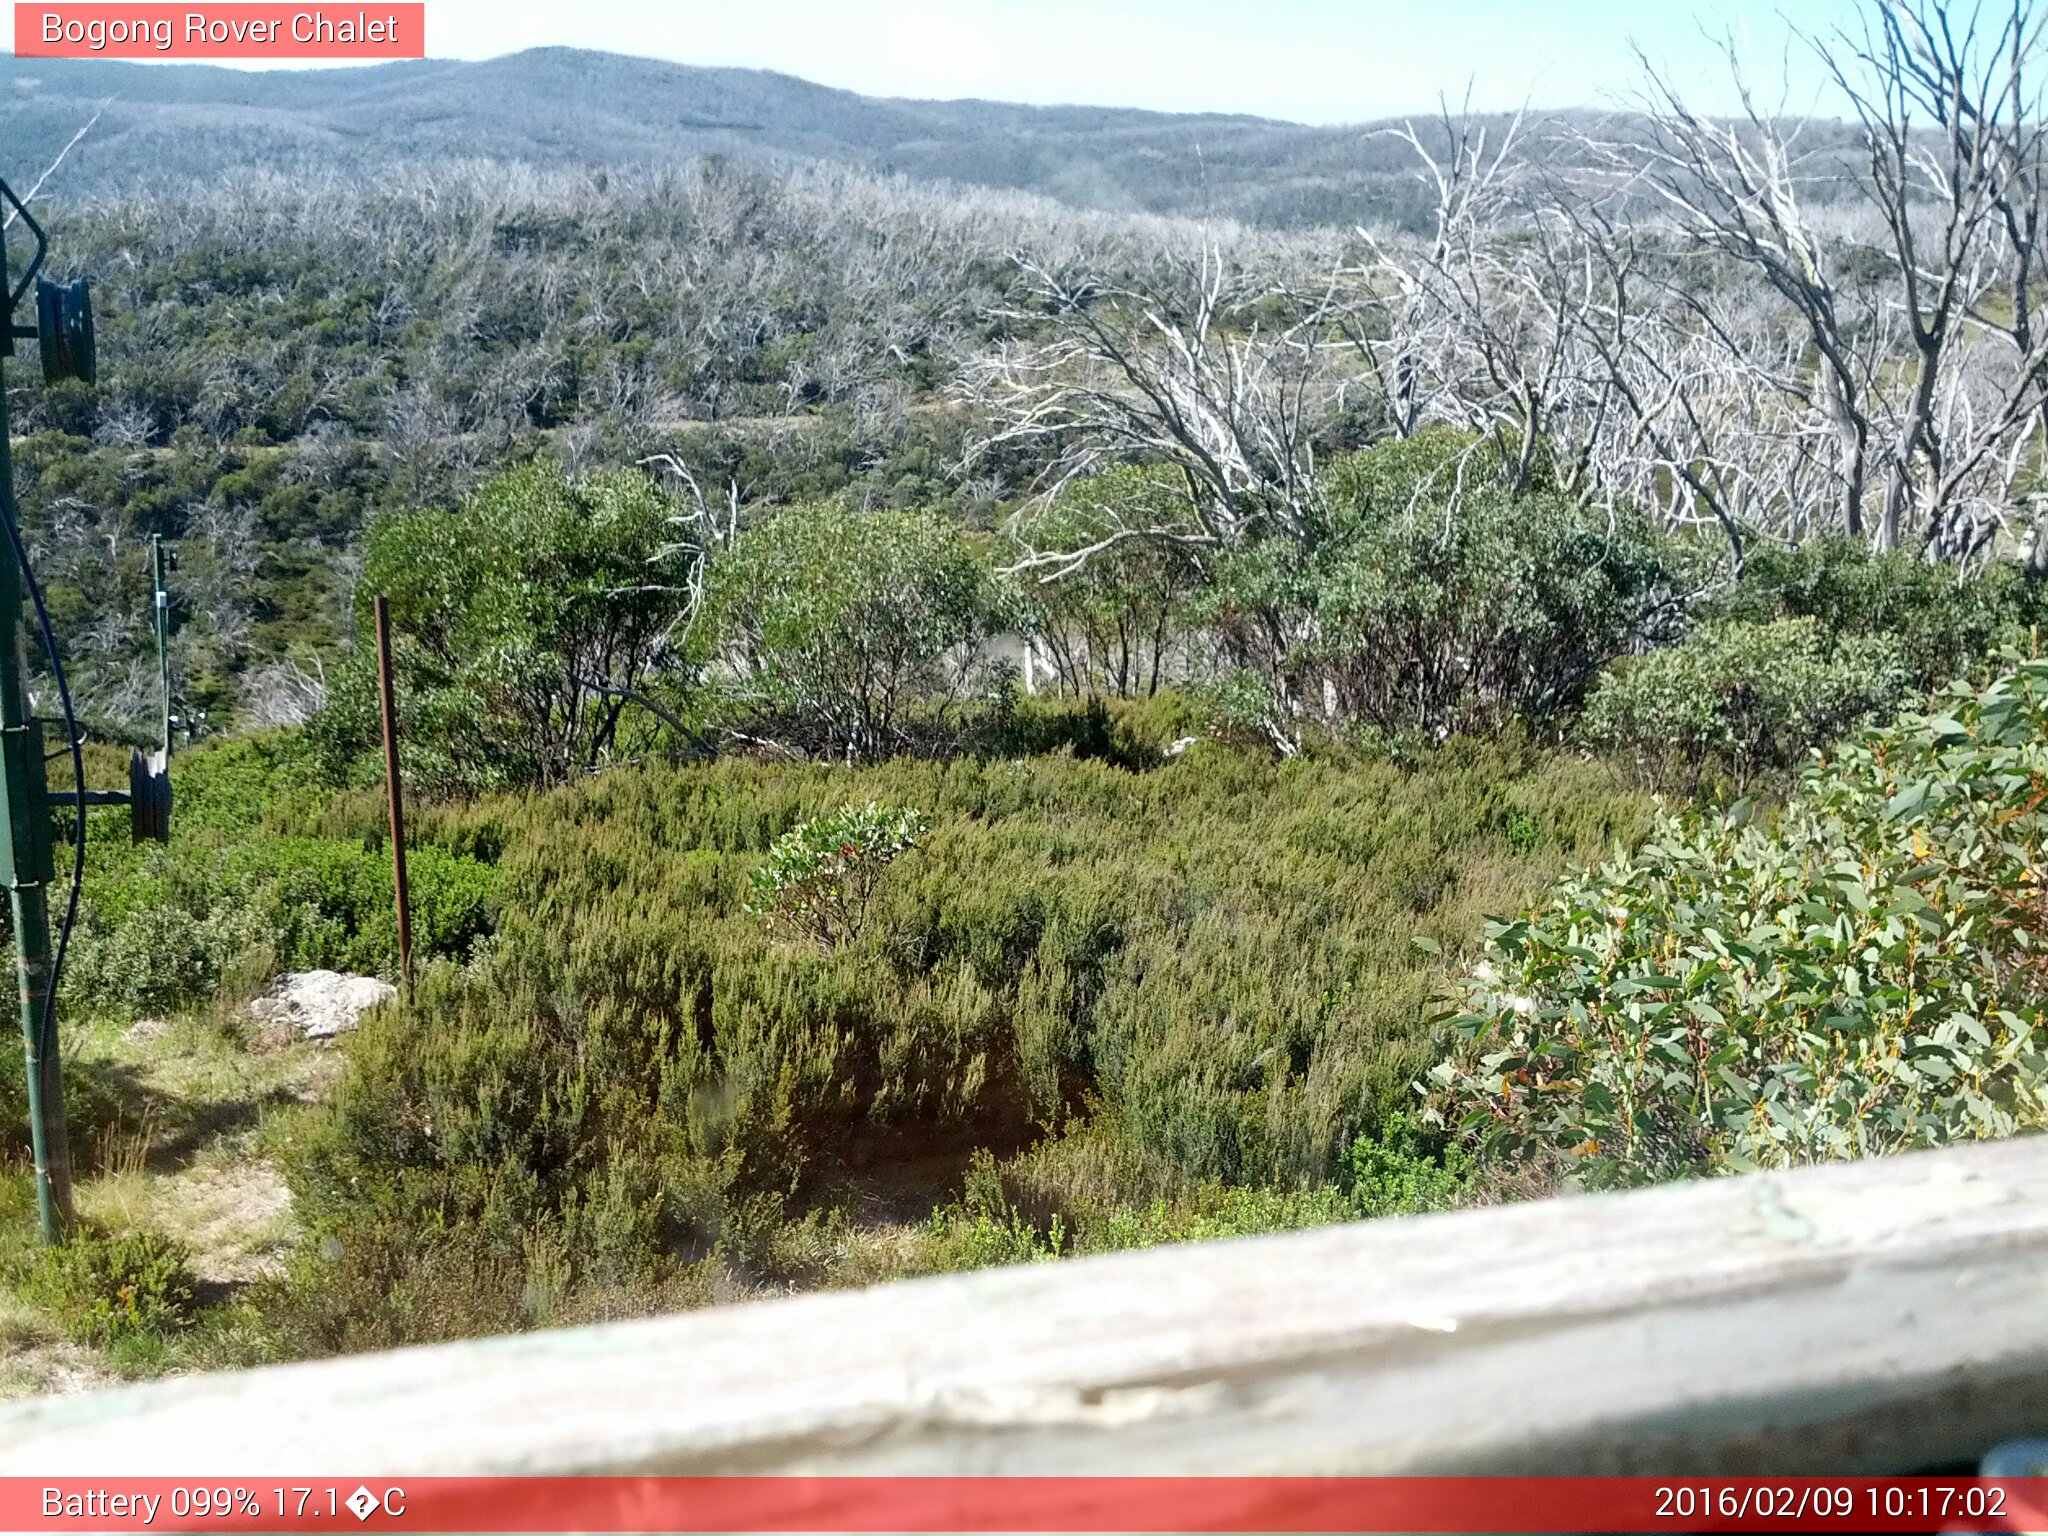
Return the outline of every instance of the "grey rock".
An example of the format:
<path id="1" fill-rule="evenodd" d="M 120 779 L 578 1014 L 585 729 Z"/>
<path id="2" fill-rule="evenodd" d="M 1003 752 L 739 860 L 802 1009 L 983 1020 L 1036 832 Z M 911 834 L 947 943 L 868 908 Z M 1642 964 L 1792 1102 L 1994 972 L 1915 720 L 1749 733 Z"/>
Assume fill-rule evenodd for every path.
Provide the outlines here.
<path id="1" fill-rule="evenodd" d="M 394 985 L 375 977 L 346 974 L 326 969 L 281 975 L 268 994 L 249 1003 L 250 1018 L 265 1028 L 287 1026 L 305 1039 L 330 1039 L 356 1028 L 363 1013 L 397 995 Z"/>

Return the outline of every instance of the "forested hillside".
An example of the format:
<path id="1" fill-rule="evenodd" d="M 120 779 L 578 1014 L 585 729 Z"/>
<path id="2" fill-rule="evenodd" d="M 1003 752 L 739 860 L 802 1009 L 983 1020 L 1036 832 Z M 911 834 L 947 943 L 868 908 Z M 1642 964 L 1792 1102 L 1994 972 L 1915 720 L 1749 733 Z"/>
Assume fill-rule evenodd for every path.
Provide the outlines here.
<path id="1" fill-rule="evenodd" d="M 1424 229 L 1432 204 L 1397 133 L 1404 126 L 1361 99 L 1356 126 L 1318 127 L 1239 115 L 1166 113 L 1082 105 L 1040 107 L 981 100 L 874 99 L 768 71 L 699 67 L 570 48 L 543 48 L 485 61 L 423 60 L 358 69 L 245 72 L 195 65 L 0 58 L 0 130 L 22 166 L 46 166 L 88 120 L 95 126 L 69 153 L 56 200 L 117 194 L 162 178 L 241 182 L 266 172 L 375 178 L 434 163 L 475 159 L 577 171 L 659 171 L 708 154 L 783 166 L 811 160 L 924 180 L 1040 194 L 1081 209 L 1229 220 L 1266 228 L 1345 227 L 1355 223 Z M 1807 124 L 1802 146 L 1828 183 L 1853 164 L 1854 140 L 1835 123 Z M 1600 122 L 1600 114 L 1584 109 L 1545 114 L 1550 125 Z M 1424 119 L 1420 128 L 1439 151 L 1451 135 L 1445 124 Z M 1499 139 L 1512 119 L 1497 113 L 1472 119 Z"/>
<path id="2" fill-rule="evenodd" d="M 829 168 L 776 172 L 713 161 L 601 184 L 583 175 L 484 164 L 417 172 L 380 183 L 270 176 L 227 188 L 185 188 L 50 215 L 67 267 L 91 278 L 100 308 L 101 387 L 33 392 L 18 407 L 20 498 L 72 641 L 84 707 L 109 722 L 138 716 L 150 640 L 135 598 L 148 533 L 180 540 L 178 675 L 190 716 L 267 719 L 263 678 L 293 665 L 316 675 L 346 635 L 345 593 L 353 543 L 376 511 L 452 502 L 501 465 L 545 452 L 574 469 L 636 465 L 649 455 L 682 450 L 714 499 L 734 488 L 751 503 L 848 494 L 864 505 L 946 505 L 985 524 L 1034 470 L 999 456 L 965 477 L 963 410 L 949 391 L 968 353 L 999 333 L 1017 274 L 1006 253 L 1025 246 L 1137 264 L 1156 229 L 1070 213 L 1037 200 L 966 196 Z M 127 604 L 86 599 L 120 590 Z"/>
<path id="3" fill-rule="evenodd" d="M 346 70 L 247 73 L 210 67 L 71 60 L 0 60 L 0 130 L 23 164 L 45 165 L 86 120 L 101 113 L 92 132 L 71 154 L 64 192 L 76 196 L 126 189 L 171 165 L 179 176 L 243 178 L 260 172 L 389 174 L 426 160 L 508 159 L 545 169 L 649 170 L 714 153 L 763 163 L 820 160 L 887 173 L 1044 194 L 1081 208 L 1223 217 L 1279 227 L 1413 219 L 1427 211 L 1400 152 L 1371 127 L 1323 128 L 1224 114 L 1180 115 L 1098 107 L 1028 107 L 988 101 L 917 101 L 870 98 L 763 71 L 702 68 L 567 48 L 547 48 L 477 63 L 422 61 Z"/>

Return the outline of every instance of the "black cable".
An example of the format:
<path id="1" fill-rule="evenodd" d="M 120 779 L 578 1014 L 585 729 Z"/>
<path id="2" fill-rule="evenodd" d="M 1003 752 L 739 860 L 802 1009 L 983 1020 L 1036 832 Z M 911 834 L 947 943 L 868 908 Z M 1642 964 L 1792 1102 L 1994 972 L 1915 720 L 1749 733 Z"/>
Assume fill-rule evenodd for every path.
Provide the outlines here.
<path id="1" fill-rule="evenodd" d="M 48 1052 L 53 1041 L 57 992 L 77 914 L 86 853 L 87 814 L 81 740 L 67 682 L 43 595 L 36 579 L 18 528 L 18 512 L 9 464 L 4 483 L 0 483 L 0 516 L 26 589 L 35 607 L 41 639 L 56 683 L 73 765 L 76 794 L 73 876 L 47 986 L 37 1048 L 39 1057 Z M 36 251 L 17 286 L 5 294 L 4 321 L 11 325 L 13 314 L 41 269 L 48 247 L 47 234 L 10 186 L 0 179 L 0 194 L 18 213 L 36 241 Z M 0 641 L 10 646 L 18 644 L 16 635 L 6 635 Z M 4 268 L 4 245 L 0 245 L 0 268 Z"/>
<path id="2" fill-rule="evenodd" d="M 38 1043 L 39 1058 L 50 1049 L 53 1038 L 57 993 L 77 913 L 84 872 L 87 835 L 87 813 L 81 741 L 72 702 L 44 597 L 34 574 L 18 526 L 10 487 L 6 505 L 0 514 L 26 589 L 35 608 L 41 638 L 58 691 L 77 790 L 72 881 L 47 983 Z M 0 638 L 1 642 L 14 644 L 14 636 Z"/>

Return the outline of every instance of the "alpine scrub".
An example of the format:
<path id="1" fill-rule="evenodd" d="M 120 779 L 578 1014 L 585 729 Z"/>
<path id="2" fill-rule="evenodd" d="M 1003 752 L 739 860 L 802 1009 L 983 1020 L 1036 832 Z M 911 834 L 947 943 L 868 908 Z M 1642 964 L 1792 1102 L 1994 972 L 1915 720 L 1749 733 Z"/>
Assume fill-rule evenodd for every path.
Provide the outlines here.
<path id="1" fill-rule="evenodd" d="M 2012 669 L 1982 689 L 1952 683 L 1927 714 L 1910 714 L 1814 763 L 1775 823 L 1735 811 L 1666 814 L 1640 851 L 1568 882 L 1533 916 L 1489 925 L 1489 959 L 1464 983 L 1464 1010 L 1451 1020 L 1465 1048 L 1432 1071 L 1439 1104 L 1496 1159 L 1534 1156 L 1574 1166 L 1588 1185 L 1614 1185 L 1889 1152 L 2048 1127 L 2048 954 L 2048 898 L 2042 867 L 2048 800 L 2048 660 L 2007 660 Z"/>
<path id="2" fill-rule="evenodd" d="M 280 1161 L 309 1234 L 300 1269 L 262 1307 L 296 1354 L 383 1346 L 675 1309 L 756 1290 L 855 1284 L 967 1265 L 1433 1207 L 1456 1199 L 1464 1166 L 1396 1123 L 1411 1084 L 1431 1063 L 1427 1002 L 1452 972 L 1405 940 L 1420 929 L 1451 957 L 1478 943 L 1483 915 L 1535 900 L 1560 874 L 1648 825 L 1647 799 L 1574 755 L 1460 740 L 1406 762 L 1332 755 L 1302 762 L 1208 741 L 1147 772 L 1065 754 L 875 765 L 639 764 L 549 791 L 422 809 L 421 842 L 495 851 L 494 932 L 467 957 L 424 964 L 412 995 L 362 1021 L 329 1093 L 298 1120 Z"/>

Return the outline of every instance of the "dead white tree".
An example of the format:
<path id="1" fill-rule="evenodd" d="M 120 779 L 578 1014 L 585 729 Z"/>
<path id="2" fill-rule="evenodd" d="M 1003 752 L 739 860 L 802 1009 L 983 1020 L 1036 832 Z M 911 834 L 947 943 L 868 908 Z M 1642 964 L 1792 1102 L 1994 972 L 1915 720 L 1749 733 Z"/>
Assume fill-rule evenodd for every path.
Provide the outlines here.
<path id="1" fill-rule="evenodd" d="M 1118 524 L 1086 548 L 1031 549 L 1017 567 L 1053 580 L 1116 544 L 1136 537 L 1187 546 L 1235 547 L 1260 530 L 1301 539 L 1313 524 L 1317 430 L 1358 382 L 1337 360 L 1328 322 L 1344 298 L 1335 279 L 1305 291 L 1280 276 L 1254 269 L 1206 240 L 1197 252 L 1160 255 L 1146 276 L 1114 281 L 1019 255 L 1025 303 L 999 317 L 1013 335 L 969 365 L 963 390 L 990 423 L 968 461 L 1027 445 L 1050 465 L 1039 484 L 1047 492 L 1113 462 L 1142 461 L 1174 465 L 1183 491 L 1174 516 Z"/>
<path id="2" fill-rule="evenodd" d="M 1758 106 L 1731 42 L 1723 49 L 1743 107 L 1740 117 L 1724 121 L 1696 112 L 1672 82 L 1642 59 L 1648 82 L 1641 119 L 1621 138 L 1584 137 L 1583 145 L 1623 183 L 1650 195 L 1665 221 L 1689 242 L 1695 255 L 1716 258 L 1762 282 L 1777 298 L 1810 363 L 1790 377 L 1775 371 L 1781 352 L 1772 344 L 1761 358 L 1742 349 L 1739 333 L 1715 326 L 1701 305 L 1690 301 L 1701 285 L 1680 275 L 1674 296 L 1699 327 L 1692 334 L 1730 346 L 1729 362 L 1744 365 L 1754 387 L 1776 387 L 1824 418 L 1834 443 L 1834 500 L 1842 528 L 1853 535 L 1865 535 L 1865 498 L 1873 433 L 1870 394 L 1880 361 L 1857 343 L 1859 323 L 1869 317 L 1860 292 L 1844 293 L 1804 197 L 1803 121 L 1789 123 Z"/>
<path id="3" fill-rule="evenodd" d="M 1438 128 L 1447 148 L 1435 151 L 1412 123 L 1391 133 L 1411 149 L 1435 201 L 1433 233 L 1420 248 L 1397 245 L 1365 229 L 1358 232 L 1371 257 L 1364 273 L 1370 291 L 1385 295 L 1383 339 L 1356 343 L 1388 401 L 1390 419 L 1403 436 L 1430 419 L 1452 420 L 1491 441 L 1514 486 L 1526 488 L 1544 455 L 1562 488 L 1575 494 L 1586 490 L 1595 447 L 1616 400 L 1613 384 L 1588 346 L 1587 329 L 1613 282 L 1571 212 L 1571 193 L 1525 144 L 1525 119 L 1517 113 L 1494 135 L 1468 111 L 1454 118 L 1446 107 Z"/>
<path id="4" fill-rule="evenodd" d="M 1981 543 L 1987 477 L 1994 486 L 2011 461 L 2014 431 L 2048 422 L 2048 337 L 2039 326 L 2043 156 L 2042 103 L 2031 73 L 2043 37 L 2033 0 L 1966 12 L 1945 0 L 1894 0 L 1870 12 L 1859 34 L 1840 34 L 1824 56 L 1862 124 L 1869 165 L 1867 188 L 1891 239 L 1913 351 L 1911 383 L 1889 454 L 1884 520 L 1894 532 L 1913 514 L 1930 549 L 1946 554 Z"/>
<path id="5" fill-rule="evenodd" d="M 1649 63 L 1644 125 L 1617 138 L 1584 141 L 1620 181 L 1651 196 L 1665 221 L 1699 258 L 1759 277 L 1776 304 L 1779 325 L 1731 327 L 1716 320 L 1713 269 L 1673 272 L 1662 297 L 1679 339 L 1717 344 L 1752 388 L 1774 392 L 1782 411 L 1771 462 L 1809 467 L 1808 445 L 1832 440 L 1831 496 L 1839 527 L 1884 551 L 1915 542 L 1931 556 L 1955 558 L 1983 550 L 2013 508 L 2024 460 L 2014 436 L 2048 431 L 2048 340 L 2040 321 L 2043 119 L 2031 72 L 2043 33 L 2033 0 L 1967 11 L 1950 0 L 1869 0 L 1860 27 L 1807 39 L 1850 114 L 1856 154 L 1804 142 L 1818 130 L 1759 108 L 1731 45 L 1724 48 L 1744 111 L 1728 122 L 1698 114 Z M 1847 218 L 1811 199 L 1814 186 L 1852 190 L 1861 213 Z M 1798 496 L 1789 479 L 1769 511 L 1763 524 L 1796 525 Z M 1665 341 L 1655 356 L 1682 356 L 1686 347 Z"/>

